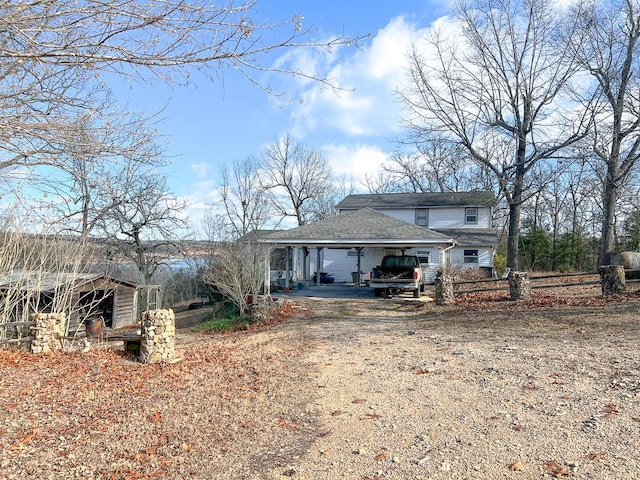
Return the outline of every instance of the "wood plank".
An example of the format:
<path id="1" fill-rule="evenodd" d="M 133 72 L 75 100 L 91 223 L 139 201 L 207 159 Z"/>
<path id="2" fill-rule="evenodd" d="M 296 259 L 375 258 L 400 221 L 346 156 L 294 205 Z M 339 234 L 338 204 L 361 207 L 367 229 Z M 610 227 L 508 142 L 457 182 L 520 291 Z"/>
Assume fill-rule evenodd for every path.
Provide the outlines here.
<path id="1" fill-rule="evenodd" d="M 22 337 L 24 338 L 16 339 L 4 340 L 0 340 L 0 345 L 3 345 L 17 343 L 23 343 L 30 342 L 32 341 L 34 337 Z"/>

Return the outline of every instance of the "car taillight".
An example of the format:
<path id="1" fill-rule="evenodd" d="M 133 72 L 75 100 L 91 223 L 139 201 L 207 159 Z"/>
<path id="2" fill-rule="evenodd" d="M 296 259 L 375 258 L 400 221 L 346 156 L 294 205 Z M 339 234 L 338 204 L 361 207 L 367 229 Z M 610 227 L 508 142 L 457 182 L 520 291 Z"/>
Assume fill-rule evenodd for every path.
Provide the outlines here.
<path id="1" fill-rule="evenodd" d="M 419 276 L 419 275 L 418 271 L 414 271 L 414 280 L 418 280 Z"/>

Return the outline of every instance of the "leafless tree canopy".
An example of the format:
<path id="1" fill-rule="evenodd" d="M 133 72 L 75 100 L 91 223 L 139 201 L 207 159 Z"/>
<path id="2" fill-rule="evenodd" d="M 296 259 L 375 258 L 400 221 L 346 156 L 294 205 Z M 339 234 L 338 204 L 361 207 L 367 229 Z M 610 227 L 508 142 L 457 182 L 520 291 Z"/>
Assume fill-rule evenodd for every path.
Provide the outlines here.
<path id="1" fill-rule="evenodd" d="M 287 134 L 280 138 L 274 143 L 266 148 L 262 158 L 263 185 L 271 194 L 272 201 L 279 215 L 283 217 L 292 217 L 296 219 L 298 225 L 302 225 L 313 219 L 312 214 L 314 201 L 323 198 L 332 188 L 333 175 L 330 165 L 320 152 L 309 148 L 294 139 L 291 135 Z"/>
<path id="2" fill-rule="evenodd" d="M 589 110 L 595 121 L 588 147 L 604 168 L 602 195 L 603 213 L 599 264 L 608 264 L 615 247 L 616 210 L 622 189 L 636 165 L 640 156 L 640 80 L 638 76 L 640 69 L 640 3 L 636 0 L 621 0 L 612 2 L 581 2 L 573 8 L 573 15 L 577 26 L 584 34 L 573 38 L 572 46 L 579 66 L 591 75 L 594 81 L 585 95 Z"/>
<path id="3" fill-rule="evenodd" d="M 464 147 L 475 162 L 492 172 L 510 207 L 508 246 L 508 263 L 513 269 L 518 267 L 518 242 L 521 206 L 529 193 L 525 189 L 526 178 L 536 163 L 543 159 L 553 158 L 558 152 L 582 138 L 585 129 L 579 119 L 570 119 L 560 96 L 576 68 L 567 46 L 558 40 L 557 32 L 560 20 L 547 1 L 540 0 L 479 0 L 459 2 L 457 20 L 461 26 L 458 38 L 436 31 L 428 44 L 435 53 L 431 59 L 417 45 L 411 53 L 410 89 L 400 93 L 407 108 L 407 123 L 417 139 L 438 137 L 447 139 Z"/>
<path id="4" fill-rule="evenodd" d="M 222 203 L 226 214 L 225 216 L 233 233 L 234 238 L 242 237 L 250 232 L 262 229 L 271 220 L 274 213 L 269 200 L 269 196 L 259 179 L 260 173 L 260 163 L 258 159 L 249 157 L 241 161 L 235 162 L 230 166 L 224 166 L 222 173 L 222 183 L 220 191 Z M 211 227 L 210 221 L 206 224 Z"/>

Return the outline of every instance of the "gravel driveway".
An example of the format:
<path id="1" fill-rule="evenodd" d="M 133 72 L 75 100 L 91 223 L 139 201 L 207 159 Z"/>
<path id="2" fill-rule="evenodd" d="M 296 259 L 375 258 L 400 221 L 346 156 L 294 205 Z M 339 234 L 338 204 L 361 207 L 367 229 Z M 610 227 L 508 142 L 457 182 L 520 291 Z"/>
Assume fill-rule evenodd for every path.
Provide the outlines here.
<path id="1" fill-rule="evenodd" d="M 303 337 L 308 352 L 305 357 L 306 390 L 300 393 L 311 399 L 306 412 L 317 419 L 317 438 L 302 455 L 255 478 L 360 479 L 537 479 L 541 478 L 640 479 L 640 378 L 638 301 L 581 308 L 516 308 L 511 304 L 465 312 L 441 309 L 400 298 L 394 301 L 366 300 L 306 299 L 312 315 L 282 327 Z"/>
<path id="2" fill-rule="evenodd" d="M 42 356 L 0 350 L 0 479 L 216 479 L 353 479 L 530 479 L 553 478 L 630 480 L 640 478 L 640 372 L 638 311 L 640 295 L 604 299 L 592 293 L 554 298 L 538 293 L 528 302 L 460 300 L 460 305 L 444 308 L 408 297 L 347 299 L 294 297 L 296 316 L 271 328 L 224 335 L 208 335 L 181 328 L 175 345 L 182 360 L 170 365 L 142 365 L 106 347 L 89 351 Z"/>

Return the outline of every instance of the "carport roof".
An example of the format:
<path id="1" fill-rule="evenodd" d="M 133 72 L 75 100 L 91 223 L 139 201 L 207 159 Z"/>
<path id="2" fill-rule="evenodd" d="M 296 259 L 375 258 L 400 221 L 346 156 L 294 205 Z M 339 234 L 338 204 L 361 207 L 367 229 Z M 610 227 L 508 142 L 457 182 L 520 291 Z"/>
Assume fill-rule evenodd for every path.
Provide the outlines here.
<path id="1" fill-rule="evenodd" d="M 303 225 L 299 227 L 269 234 L 262 237 L 261 242 L 283 245 L 295 245 L 341 247 L 404 245 L 447 244 L 454 244 L 451 236 L 444 235 L 433 230 L 396 219 L 370 208 L 363 208 L 318 222 Z"/>

